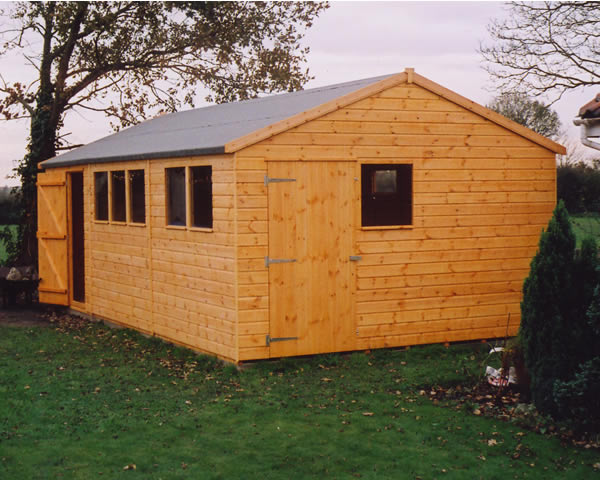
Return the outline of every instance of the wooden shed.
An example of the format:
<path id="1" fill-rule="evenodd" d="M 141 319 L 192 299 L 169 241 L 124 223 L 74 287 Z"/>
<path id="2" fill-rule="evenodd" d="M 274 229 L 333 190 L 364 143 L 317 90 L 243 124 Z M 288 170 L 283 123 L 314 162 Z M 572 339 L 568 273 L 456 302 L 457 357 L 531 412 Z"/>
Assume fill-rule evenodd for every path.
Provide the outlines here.
<path id="1" fill-rule="evenodd" d="M 517 332 L 522 285 L 543 227 L 547 224 L 556 201 L 555 153 L 566 153 L 563 147 L 407 69 L 402 73 L 161 116 L 44 162 L 38 181 L 40 301 L 61 305 L 233 361 L 499 337 Z"/>

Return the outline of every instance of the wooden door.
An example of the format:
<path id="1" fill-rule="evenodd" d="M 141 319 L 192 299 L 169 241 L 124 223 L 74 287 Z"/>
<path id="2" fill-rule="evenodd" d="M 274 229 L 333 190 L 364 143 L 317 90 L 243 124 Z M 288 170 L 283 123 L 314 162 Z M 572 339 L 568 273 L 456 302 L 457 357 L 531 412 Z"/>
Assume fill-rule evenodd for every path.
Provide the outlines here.
<path id="1" fill-rule="evenodd" d="M 37 190 L 38 194 L 38 247 L 40 284 L 39 289 L 39 296 L 40 302 L 54 304 L 69 305 L 68 290 L 68 263 L 67 224 L 67 191 L 64 172 L 50 171 L 38 174 Z"/>
<path id="2" fill-rule="evenodd" d="M 354 182 L 352 162 L 268 162 L 269 252 L 268 260 L 270 304 L 270 335 L 268 339 L 271 357 L 276 357 L 351 350 L 355 343 L 355 325 L 353 301 L 355 263 L 348 258 L 353 254 Z"/>

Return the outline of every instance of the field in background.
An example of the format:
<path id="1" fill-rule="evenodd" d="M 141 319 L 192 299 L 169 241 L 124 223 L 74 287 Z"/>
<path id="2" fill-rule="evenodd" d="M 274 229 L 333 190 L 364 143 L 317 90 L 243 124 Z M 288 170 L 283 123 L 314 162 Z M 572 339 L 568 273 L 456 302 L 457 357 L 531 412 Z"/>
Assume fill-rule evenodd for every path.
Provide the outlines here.
<path id="1" fill-rule="evenodd" d="M 6 250 L 5 246 L 3 242 L 0 242 L 0 265 L 4 265 L 5 262 L 7 257 Z M 17 232 L 17 225 L 0 225 L 0 230 L 4 230 L 8 228 L 12 233 L 14 238 Z"/>
<path id="2" fill-rule="evenodd" d="M 600 245 L 600 214 L 582 214 L 580 215 L 572 215 L 570 216 L 573 229 L 577 239 L 577 246 L 579 247 L 583 238 L 590 236 L 596 239 L 596 243 Z"/>

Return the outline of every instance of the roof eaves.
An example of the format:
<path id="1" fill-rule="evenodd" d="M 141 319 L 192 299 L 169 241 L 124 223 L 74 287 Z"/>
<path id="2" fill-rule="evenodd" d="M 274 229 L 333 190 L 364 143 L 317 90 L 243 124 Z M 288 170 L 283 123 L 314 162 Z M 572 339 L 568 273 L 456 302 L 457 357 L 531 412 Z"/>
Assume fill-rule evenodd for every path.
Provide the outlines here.
<path id="1" fill-rule="evenodd" d="M 76 159 L 78 160 L 52 161 L 55 159 L 50 159 L 40 163 L 40 167 L 44 169 L 49 168 L 54 168 L 70 166 L 74 166 L 97 163 L 110 163 L 126 161 L 145 160 L 163 158 L 176 158 L 192 156 L 207 155 L 214 155 L 226 153 L 223 146 L 211 147 L 171 151 L 144 153 L 128 155 L 119 155 L 108 157 L 103 157 L 93 158 L 95 157 Z"/>
<path id="2" fill-rule="evenodd" d="M 566 155 L 566 148 L 562 145 L 527 128 L 501 115 L 438 84 L 414 72 L 413 77 L 413 83 L 414 83 L 441 96 L 446 99 L 467 109 L 526 138 L 531 141 L 558 154 Z"/>
<path id="3" fill-rule="evenodd" d="M 231 153 L 236 152 L 242 149 L 255 144 L 270 137 L 317 118 L 342 108 L 350 104 L 358 101 L 392 87 L 406 82 L 408 77 L 407 72 L 402 72 L 385 78 L 312 108 L 262 128 L 229 142 L 225 144 L 225 153 Z"/>

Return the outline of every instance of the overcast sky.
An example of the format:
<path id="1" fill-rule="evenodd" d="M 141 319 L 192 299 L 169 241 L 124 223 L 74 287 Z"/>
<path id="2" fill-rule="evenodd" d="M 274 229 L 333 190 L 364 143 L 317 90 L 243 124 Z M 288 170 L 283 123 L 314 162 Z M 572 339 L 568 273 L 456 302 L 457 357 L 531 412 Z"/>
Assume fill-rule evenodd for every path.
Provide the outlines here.
<path id="1" fill-rule="evenodd" d="M 481 56 L 476 52 L 480 42 L 490 42 L 486 27 L 491 19 L 505 15 L 505 5 L 499 2 L 332 2 L 331 7 L 320 16 L 306 36 L 304 43 L 312 48 L 308 58 L 308 67 L 315 78 L 308 84 L 307 88 L 402 71 L 407 67 L 414 67 L 416 72 L 472 100 L 485 105 L 493 96 L 493 87 L 487 73 L 483 70 Z M 29 121 L 1 122 L 0 184 L 17 184 L 16 180 L 5 179 L 14 166 L 14 160 L 24 157 Z M 74 144 L 87 143 L 112 133 L 108 122 L 97 116 L 72 114 L 68 118 L 64 132 L 72 132 L 68 139 Z M 569 127 L 572 135 L 576 137 L 577 133 L 571 123 L 579 107 L 591 99 L 595 93 L 589 90 L 570 93 L 554 106 L 565 127 Z M 28 77 L 22 58 L 5 57 L 0 60 L 0 71 L 7 80 L 19 80 Z"/>

